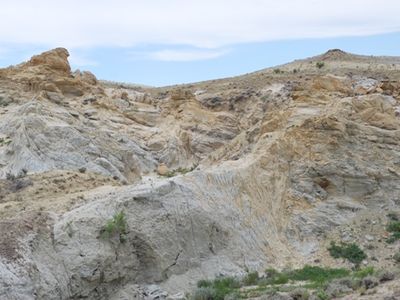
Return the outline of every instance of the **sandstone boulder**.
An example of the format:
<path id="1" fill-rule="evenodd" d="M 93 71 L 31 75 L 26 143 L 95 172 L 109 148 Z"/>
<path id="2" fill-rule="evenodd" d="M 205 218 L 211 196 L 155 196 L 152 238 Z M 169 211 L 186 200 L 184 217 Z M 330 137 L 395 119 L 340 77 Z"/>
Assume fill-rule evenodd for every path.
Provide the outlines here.
<path id="1" fill-rule="evenodd" d="M 37 66 L 49 68 L 49 69 L 63 73 L 68 74 L 71 72 L 71 69 L 68 61 L 69 53 L 65 48 L 58 48 L 45 52 L 39 55 L 34 56 L 28 61 L 27 66 Z"/>

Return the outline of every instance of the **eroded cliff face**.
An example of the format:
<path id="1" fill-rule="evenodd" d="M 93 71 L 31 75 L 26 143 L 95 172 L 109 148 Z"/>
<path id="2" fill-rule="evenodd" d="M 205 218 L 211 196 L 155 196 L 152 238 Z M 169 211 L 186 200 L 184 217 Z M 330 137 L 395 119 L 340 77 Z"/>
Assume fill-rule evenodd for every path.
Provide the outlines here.
<path id="1" fill-rule="evenodd" d="M 374 244 L 367 250 L 370 257 L 377 257 L 368 264 L 387 267 L 394 247 L 377 241 L 385 235 L 386 213 L 399 210 L 400 188 L 400 68 L 398 59 L 361 57 L 338 51 L 331 51 L 321 56 L 244 76 L 183 86 L 160 88 L 131 87 L 98 81 L 90 72 L 71 72 L 67 50 L 59 48 L 33 57 L 29 62 L 0 71 L 0 298 L 9 299 L 136 299 L 141 287 L 155 283 L 171 294 L 189 290 L 199 279 L 224 274 L 240 274 L 248 270 L 262 270 L 268 267 L 300 266 L 317 261 L 325 265 L 338 264 L 327 255 L 326 247 L 331 240 L 355 241 L 363 246 Z M 120 211 L 126 216 L 126 226 L 123 241 L 117 233 L 104 238 L 102 228 Z M 325 63 L 320 69 L 314 65 L 318 60 Z"/>

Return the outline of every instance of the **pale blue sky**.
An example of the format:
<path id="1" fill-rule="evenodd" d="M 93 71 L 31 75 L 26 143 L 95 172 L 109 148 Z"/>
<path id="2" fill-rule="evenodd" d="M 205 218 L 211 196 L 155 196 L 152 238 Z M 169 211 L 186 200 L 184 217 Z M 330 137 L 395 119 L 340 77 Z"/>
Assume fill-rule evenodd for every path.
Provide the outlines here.
<path id="1" fill-rule="evenodd" d="M 73 68 L 92 71 L 98 78 L 157 86 L 198 81 L 237 75 L 319 54 L 334 47 L 353 53 L 369 55 L 400 55 L 400 0 L 338 0 L 329 2 L 316 0 L 282 0 L 278 1 L 266 0 L 171 0 L 167 1 L 159 0 L 138 1 L 118 0 L 55 1 L 47 0 L 14 0 L 10 3 L 3 4 L 0 13 L 0 66 L 6 66 L 27 60 L 30 56 L 57 46 L 66 47 L 71 53 L 70 61 Z"/>

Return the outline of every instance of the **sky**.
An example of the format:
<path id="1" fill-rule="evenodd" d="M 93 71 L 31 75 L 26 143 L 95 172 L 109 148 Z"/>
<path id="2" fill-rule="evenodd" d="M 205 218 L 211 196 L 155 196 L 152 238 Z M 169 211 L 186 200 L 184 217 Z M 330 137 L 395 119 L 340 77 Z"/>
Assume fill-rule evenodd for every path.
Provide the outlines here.
<path id="1" fill-rule="evenodd" d="M 100 79 L 159 86 L 198 81 L 238 75 L 277 65 L 301 58 L 317 55 L 335 47 L 353 53 L 369 55 L 389 55 L 400 56 L 400 0 L 394 0 L 278 0 L 67 0 L 0 0 L 0 67 L 16 64 L 29 59 L 32 55 L 57 47 L 64 47 L 69 49 L 71 66 L 75 69 L 91 71 Z"/>

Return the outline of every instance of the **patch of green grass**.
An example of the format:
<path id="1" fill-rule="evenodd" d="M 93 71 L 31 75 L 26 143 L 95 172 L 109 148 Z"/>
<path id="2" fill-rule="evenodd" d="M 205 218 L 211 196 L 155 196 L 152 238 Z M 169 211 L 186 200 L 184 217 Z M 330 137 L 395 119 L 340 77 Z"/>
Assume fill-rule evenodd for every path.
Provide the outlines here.
<path id="1" fill-rule="evenodd" d="M 272 278 L 270 283 L 275 285 L 279 285 L 288 283 L 289 282 L 289 278 L 287 274 L 281 273 L 278 274 Z"/>
<path id="2" fill-rule="evenodd" d="M 207 289 L 208 293 L 211 289 L 213 296 L 214 297 L 206 300 L 224 300 L 225 296 L 235 293 L 237 289 L 241 287 L 240 281 L 235 278 L 231 277 L 221 277 L 223 278 L 218 278 L 212 281 L 208 280 L 200 280 L 197 284 L 198 288 L 194 295 L 200 294 L 199 289 Z M 202 299 L 196 298 L 200 300 Z"/>
<path id="3" fill-rule="evenodd" d="M 296 291 L 307 289 L 320 299 L 325 300 L 330 299 L 325 291 L 326 286 L 331 282 L 335 280 L 348 280 L 360 282 L 364 278 L 374 273 L 373 267 L 368 267 L 354 271 L 342 268 L 328 268 L 317 266 L 311 266 L 307 265 L 300 269 L 279 271 L 272 268 L 265 270 L 265 276 L 261 276 L 256 272 L 250 272 L 240 280 L 233 277 L 224 277 L 213 280 L 201 280 L 197 283 L 198 289 L 203 289 L 195 294 L 195 300 L 204 300 L 198 295 L 208 295 L 212 294 L 212 297 L 205 300 L 217 300 L 229 299 L 252 298 L 261 296 L 275 291 L 288 292 L 296 294 Z M 239 290 L 243 286 L 254 286 L 254 288 Z"/>
<path id="4" fill-rule="evenodd" d="M 104 238 L 110 238 L 115 235 L 119 235 L 119 242 L 124 243 L 126 239 L 127 228 L 127 224 L 125 215 L 123 211 L 120 212 L 115 214 L 114 215 L 114 216 L 106 222 L 106 224 L 101 230 L 101 236 Z"/>
<path id="5" fill-rule="evenodd" d="M 374 269 L 372 266 L 369 266 L 364 268 L 353 272 L 353 277 L 356 278 L 362 279 L 368 276 L 373 274 L 375 270 Z"/>
<path id="6" fill-rule="evenodd" d="M 253 272 L 251 272 L 246 275 L 243 280 L 243 284 L 246 286 L 257 285 L 259 280 L 259 275 L 257 271 Z"/>
<path id="7" fill-rule="evenodd" d="M 201 280 L 197 282 L 197 286 L 198 288 L 205 287 L 212 287 L 213 283 L 211 280 Z"/>
<path id="8" fill-rule="evenodd" d="M 349 275 L 350 271 L 346 269 L 340 268 L 325 268 L 317 266 L 311 266 L 307 265 L 303 267 L 304 268 L 289 271 L 285 271 L 279 272 L 273 269 L 267 269 L 265 272 L 268 278 L 259 280 L 264 284 L 269 285 L 280 285 L 288 283 L 290 281 L 309 281 L 310 288 L 314 288 L 318 287 L 331 280 L 337 278 L 341 278 Z"/>
<path id="9" fill-rule="evenodd" d="M 331 242 L 331 244 L 328 250 L 331 256 L 335 258 L 342 258 L 346 259 L 352 263 L 358 268 L 360 264 L 363 260 L 367 258 L 367 256 L 363 250 L 359 248 L 359 246 L 353 243 L 342 243 L 338 246 L 335 242 Z"/>
<path id="10" fill-rule="evenodd" d="M 326 293 L 325 291 L 320 289 L 321 290 L 319 290 L 314 294 L 319 298 L 317 299 L 324 300 L 328 300 L 329 298 L 329 297 Z"/>
<path id="11" fill-rule="evenodd" d="M 207 287 L 199 287 L 194 293 L 191 299 L 194 300 L 211 300 L 215 299 L 215 291 L 213 288 Z"/>
<path id="12" fill-rule="evenodd" d="M 391 221 L 387 226 L 386 230 L 391 233 L 391 234 L 387 240 L 388 243 L 393 243 L 398 240 L 400 239 L 400 221 Z"/>
<path id="13" fill-rule="evenodd" d="M 317 266 L 311 266 L 307 265 L 301 269 L 295 270 L 289 273 L 289 279 L 296 281 L 310 281 L 316 283 L 323 283 L 331 280 L 337 278 L 341 278 L 349 275 L 349 270 L 341 268 L 324 268 Z"/>

